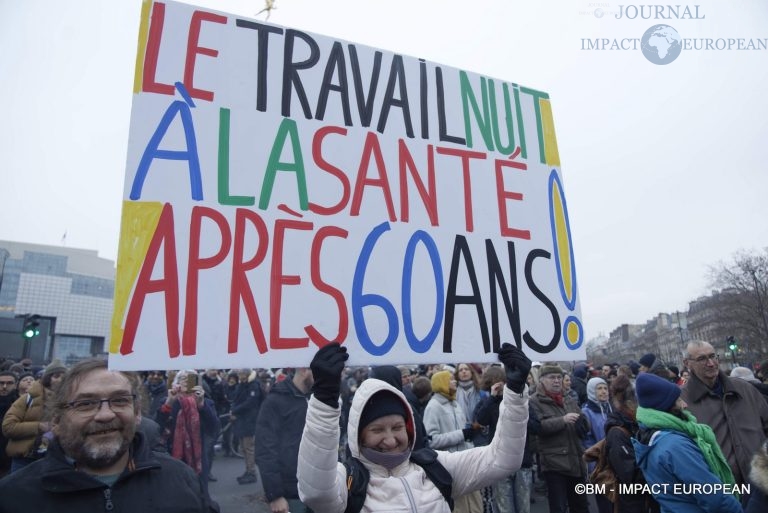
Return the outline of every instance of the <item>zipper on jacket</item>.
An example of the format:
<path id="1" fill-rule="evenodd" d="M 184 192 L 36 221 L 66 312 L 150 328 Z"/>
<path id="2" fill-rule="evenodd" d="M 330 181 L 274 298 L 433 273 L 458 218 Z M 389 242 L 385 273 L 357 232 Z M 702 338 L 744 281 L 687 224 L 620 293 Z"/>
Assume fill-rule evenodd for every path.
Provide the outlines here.
<path id="1" fill-rule="evenodd" d="M 418 513 L 416 505 L 412 491 L 408 483 L 404 477 L 397 478 L 402 482 L 404 488 L 409 502 L 411 507 L 411 511 L 414 513 Z"/>
<path id="2" fill-rule="evenodd" d="M 108 488 L 104 489 L 105 506 L 105 510 L 107 511 L 111 511 L 114 509 L 114 505 L 111 499 L 111 493 L 112 489 L 108 487 Z"/>

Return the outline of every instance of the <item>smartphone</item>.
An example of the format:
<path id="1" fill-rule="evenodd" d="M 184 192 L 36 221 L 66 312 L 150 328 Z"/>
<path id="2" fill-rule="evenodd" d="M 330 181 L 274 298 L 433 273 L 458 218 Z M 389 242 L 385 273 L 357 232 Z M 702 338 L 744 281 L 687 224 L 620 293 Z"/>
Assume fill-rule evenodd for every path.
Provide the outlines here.
<path id="1" fill-rule="evenodd" d="M 193 387 L 197 386 L 198 384 L 198 378 L 199 380 L 198 374 L 194 373 L 191 373 L 186 375 L 186 385 L 187 391 L 191 391 Z"/>

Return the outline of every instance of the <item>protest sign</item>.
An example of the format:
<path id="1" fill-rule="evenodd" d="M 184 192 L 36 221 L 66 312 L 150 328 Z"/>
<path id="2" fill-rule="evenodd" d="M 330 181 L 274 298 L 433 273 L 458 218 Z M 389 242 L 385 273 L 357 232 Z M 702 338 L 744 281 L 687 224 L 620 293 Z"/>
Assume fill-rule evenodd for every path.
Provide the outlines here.
<path id="1" fill-rule="evenodd" d="M 351 365 L 497 361 L 493 353 L 504 341 L 520 345 L 533 359 L 568 360 L 583 358 L 583 335 L 572 243 L 549 96 L 544 92 L 413 57 L 171 1 L 144 3 L 139 39 L 131 119 L 109 365 L 121 369 L 271 367 L 307 365 L 317 348 L 333 340 L 349 346 Z"/>

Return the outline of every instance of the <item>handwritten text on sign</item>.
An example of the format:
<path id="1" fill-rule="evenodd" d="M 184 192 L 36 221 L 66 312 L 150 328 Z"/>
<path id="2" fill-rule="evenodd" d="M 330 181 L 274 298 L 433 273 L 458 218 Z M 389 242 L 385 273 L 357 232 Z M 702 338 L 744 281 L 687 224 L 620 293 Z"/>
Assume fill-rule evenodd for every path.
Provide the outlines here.
<path id="1" fill-rule="evenodd" d="M 117 369 L 306 366 L 317 348 L 333 340 L 349 345 L 353 364 L 492 361 L 500 343 L 511 341 L 546 360 L 579 358 L 583 334 L 577 296 L 575 268 L 550 102 L 543 92 L 415 58 L 169 1 L 144 4 L 137 62 L 126 177 L 110 361 Z"/>

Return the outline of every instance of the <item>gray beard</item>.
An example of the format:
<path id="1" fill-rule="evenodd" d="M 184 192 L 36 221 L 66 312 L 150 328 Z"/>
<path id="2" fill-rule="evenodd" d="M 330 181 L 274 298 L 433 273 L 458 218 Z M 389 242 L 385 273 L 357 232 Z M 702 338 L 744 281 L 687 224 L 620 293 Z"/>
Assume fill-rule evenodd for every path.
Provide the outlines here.
<path id="1" fill-rule="evenodd" d="M 59 442 L 65 453 L 79 464 L 90 468 L 99 469 L 106 468 L 117 462 L 128 450 L 131 444 L 131 440 L 127 440 L 120 432 L 120 436 L 105 442 L 95 442 L 80 438 L 73 440 L 67 437 L 59 438 Z"/>

